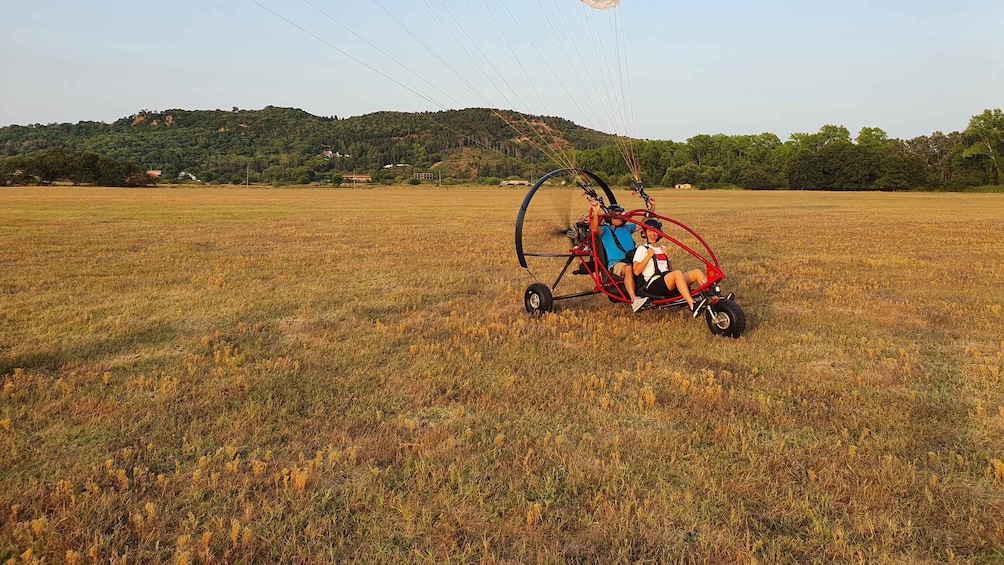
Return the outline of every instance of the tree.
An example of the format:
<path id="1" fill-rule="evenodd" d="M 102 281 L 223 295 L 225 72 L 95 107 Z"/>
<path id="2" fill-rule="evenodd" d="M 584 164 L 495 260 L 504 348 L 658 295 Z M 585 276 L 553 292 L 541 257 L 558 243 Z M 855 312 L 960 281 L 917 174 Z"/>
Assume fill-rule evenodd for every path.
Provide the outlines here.
<path id="1" fill-rule="evenodd" d="M 847 127 L 827 124 L 821 127 L 820 131 L 814 134 L 802 133 L 792 133 L 790 139 L 794 144 L 796 150 L 806 149 L 812 151 L 816 151 L 828 145 L 843 142 L 850 143 L 850 133 Z"/>
<path id="2" fill-rule="evenodd" d="M 968 146 L 964 153 L 965 157 L 988 160 L 992 171 L 994 185 L 999 185 L 1004 165 L 1004 113 L 999 109 L 992 110 L 987 109 L 983 113 L 973 117 L 970 121 L 965 133 Z"/>
<path id="3" fill-rule="evenodd" d="M 710 159 L 712 153 L 714 141 L 710 135 L 701 134 L 688 139 L 686 143 L 688 147 L 690 160 L 696 163 L 700 167 L 706 165 Z"/>
<path id="4" fill-rule="evenodd" d="M 889 143 L 879 151 L 878 168 L 878 176 L 874 186 L 880 190 L 910 190 L 930 186 L 932 175 L 922 157 L 910 152 L 906 144 L 897 140 Z"/>
<path id="5" fill-rule="evenodd" d="M 950 185 L 954 179 L 955 169 L 953 165 L 953 157 L 957 153 L 956 148 L 963 143 L 963 136 L 958 132 L 952 132 L 947 135 L 937 130 L 929 136 L 921 136 L 904 142 L 907 152 L 924 160 L 931 179 L 936 187 L 942 187 Z"/>
<path id="6" fill-rule="evenodd" d="M 285 179 L 285 170 L 282 166 L 274 165 L 262 170 L 261 177 L 262 182 L 276 185 Z"/>
<path id="7" fill-rule="evenodd" d="M 0 186 L 7 186 L 17 184 L 21 181 L 20 177 L 23 176 L 23 172 L 25 168 L 25 159 L 21 157 L 10 157 L 6 158 L 0 158 Z"/>
<path id="8" fill-rule="evenodd" d="M 313 170 L 305 166 L 300 166 L 293 170 L 290 176 L 293 182 L 299 184 L 308 184 L 314 180 L 315 174 Z"/>
<path id="9" fill-rule="evenodd" d="M 661 182 L 662 186 L 675 186 L 678 184 L 697 184 L 700 172 L 700 168 L 696 163 L 688 162 L 681 166 L 669 168 L 666 173 Z"/>
<path id="10" fill-rule="evenodd" d="M 798 190 L 817 190 L 825 188 L 827 183 L 822 171 L 817 153 L 808 149 L 799 149 L 788 161 L 786 167 L 786 175 L 790 188 Z"/>
<path id="11" fill-rule="evenodd" d="M 873 188 L 873 184 L 876 177 L 876 156 L 872 152 L 846 141 L 841 141 L 824 146 L 819 152 L 822 162 L 823 172 L 829 180 L 829 185 L 824 188 L 838 190 L 861 190 Z"/>
<path id="12" fill-rule="evenodd" d="M 750 167 L 743 170 L 739 178 L 739 185 L 744 188 L 754 190 L 762 190 L 775 188 L 776 184 L 774 178 L 767 172 L 760 168 L 754 167 Z"/>
<path id="13" fill-rule="evenodd" d="M 870 152 L 847 141 L 841 141 L 823 146 L 815 151 L 807 149 L 799 150 L 790 161 L 787 170 L 789 185 L 795 189 L 818 190 L 859 190 L 872 188 L 876 176 L 874 160 Z"/>
<path id="14" fill-rule="evenodd" d="M 872 127 L 863 127 L 860 131 L 855 141 L 858 146 L 878 148 L 883 147 L 889 144 L 889 139 L 887 134 L 883 129 Z"/>

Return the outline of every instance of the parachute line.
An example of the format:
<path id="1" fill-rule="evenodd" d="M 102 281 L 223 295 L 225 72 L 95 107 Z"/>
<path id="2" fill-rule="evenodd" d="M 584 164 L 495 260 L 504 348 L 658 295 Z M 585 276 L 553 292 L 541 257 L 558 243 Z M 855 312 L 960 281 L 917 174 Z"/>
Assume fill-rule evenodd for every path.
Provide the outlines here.
<path id="1" fill-rule="evenodd" d="M 393 62 L 406 71 L 451 101 L 458 106 L 463 104 L 457 100 L 411 68 L 398 60 L 357 32 L 345 25 L 325 11 L 309 0 L 301 0 L 306 4 L 333 22 L 341 28 L 362 41 L 370 47 Z"/>
<path id="2" fill-rule="evenodd" d="M 521 130 L 510 120 L 494 109 L 491 101 L 456 69 L 390 11 L 378 0 L 370 0 L 380 9 L 400 28 L 414 41 L 413 45 L 418 44 L 438 62 L 443 70 L 453 76 L 455 80 L 467 88 L 476 96 L 499 118 L 513 129 L 522 137 L 526 137 L 532 146 L 556 163 L 562 164 L 548 149 L 535 143 L 531 137 Z M 427 2 L 423 0 L 425 7 L 441 26 L 450 35 L 454 42 L 467 56 L 510 107 L 515 106 L 498 84 L 482 68 L 479 62 L 463 44 Z M 488 58 L 479 50 L 482 56 L 498 77 L 504 82 L 504 79 Z M 464 28 L 453 18 L 457 28 L 463 30 Z M 520 104 L 525 105 L 519 98 L 518 94 L 514 93 Z M 486 146 L 479 141 L 477 145 Z M 529 121 L 522 116 L 529 126 Z"/>
<path id="3" fill-rule="evenodd" d="M 511 108 L 516 106 L 488 73 L 483 68 L 478 60 L 426 0 L 421 0 L 425 7 L 447 33 L 454 42 L 502 97 Z M 521 130 L 510 120 L 493 108 L 493 113 L 516 131 L 521 137 L 525 137 L 539 150 L 560 166 L 564 164 L 563 160 L 549 147 L 550 145 L 524 115 L 516 111 L 523 121 L 537 136 L 544 145 L 543 147 L 535 144 L 531 136 Z M 497 68 L 477 45 L 459 22 L 455 19 L 450 11 L 443 6 L 445 11 L 485 61 L 498 78 L 504 83 L 505 79 L 499 72 Z M 465 79 L 454 69 L 450 67 L 454 74 L 478 96 L 484 101 L 489 108 L 493 106 L 492 102 Z M 514 93 L 521 106 L 527 106 L 515 91 Z"/>
<path id="4" fill-rule="evenodd" d="M 612 74 L 608 58 L 605 54 L 598 50 L 596 46 L 602 42 L 602 35 L 598 24 L 596 12 L 583 7 L 584 26 L 589 33 L 590 43 L 594 57 L 598 62 L 603 79 L 604 87 L 602 93 L 605 97 L 607 105 L 607 111 L 614 125 L 613 132 L 617 140 L 617 144 L 628 167 L 631 168 L 629 143 L 631 139 L 626 135 L 623 112 L 616 110 L 620 105 L 616 103 L 617 97 Z"/>
<path id="5" fill-rule="evenodd" d="M 314 33 L 256 0 L 249 0 L 271 14 L 307 35 L 381 76 L 425 100 L 444 111 L 450 110 L 433 98 L 415 89 L 387 74 L 331 43 Z M 430 116 L 426 116 L 431 122 L 479 146 L 497 153 L 508 159 L 518 160 L 489 145 L 482 143 L 477 139 L 436 120 Z M 402 63 L 385 52 L 378 49 L 379 52 L 400 66 L 407 67 Z M 305 0 L 308 5 L 314 6 Z M 541 150 L 546 156 L 546 151 Z"/>
<path id="6" fill-rule="evenodd" d="M 304 33 L 310 36 L 375 73 L 381 76 L 438 107 L 442 108 L 444 107 L 432 98 L 400 81 L 363 60 L 342 49 L 293 21 L 280 14 L 257 0 L 248 0 L 251 2 Z"/>
<path id="7" fill-rule="evenodd" d="M 327 11 L 325 0 L 303 0 L 304 4 L 338 27 L 338 31 L 367 45 L 372 59 L 382 57 L 393 64 L 389 69 L 386 64 L 372 63 L 348 51 L 323 35 L 297 22 L 265 4 L 269 0 L 249 0 L 253 4 L 301 32 L 442 111 L 449 111 L 448 104 L 467 107 L 451 83 L 456 83 L 485 104 L 486 108 L 519 136 L 510 141 L 503 136 L 497 147 L 489 135 L 464 133 L 426 113 L 428 120 L 472 143 L 519 162 L 520 145 L 525 143 L 564 169 L 576 169 L 577 154 L 550 117 L 544 95 L 558 94 L 558 86 L 582 117 L 587 116 L 611 137 L 636 181 L 640 183 L 640 165 L 633 137 L 635 126 L 624 22 L 619 10 L 601 13 L 619 6 L 622 0 L 551 0 L 558 21 L 554 22 L 543 0 L 535 0 L 549 32 L 532 20 L 520 20 L 504 1 L 494 5 L 488 0 L 483 0 L 482 22 L 490 18 L 499 37 L 486 38 L 483 32 L 476 41 L 454 13 L 452 2 L 422 0 L 423 7 L 458 50 L 438 45 L 412 30 L 419 20 L 405 20 L 378 0 L 370 0 L 366 10 L 405 32 L 398 36 L 437 66 L 447 78 L 446 84 L 421 72 L 414 64 L 407 64 Z M 539 85 L 531 75 L 524 59 L 531 51 L 550 75 Z M 557 41 L 565 64 L 550 62 L 544 53 L 556 51 L 550 40 Z M 495 10 L 500 5 L 509 19 L 504 29 Z M 503 110 L 491 99 L 497 95 L 512 110 Z M 601 15 L 609 25 L 610 39 L 599 24 Z M 462 4 L 477 13 L 476 3 L 469 0 Z M 510 37 L 517 32 L 524 40 L 515 45 Z M 532 119 L 528 111 L 538 104 L 540 109 Z M 486 53 L 485 41 L 489 42 L 494 56 Z M 464 20 L 471 28 L 481 22 Z M 576 4 L 582 11 L 574 18 Z M 466 70 L 468 62 L 477 70 Z M 586 51 L 593 59 L 587 64 Z M 577 83 L 581 93 L 573 92 Z"/>
<path id="8" fill-rule="evenodd" d="M 510 18 L 524 36 L 528 38 L 528 42 L 540 58 L 552 75 L 557 76 L 557 75 L 543 56 L 531 36 L 527 34 L 518 21 L 506 5 L 502 3 L 503 8 L 505 9 Z M 575 162 L 574 155 L 567 153 L 561 145 L 561 140 L 553 133 L 549 133 L 557 151 L 561 152 L 566 168 L 575 168 Z M 495 22 L 506 43 L 527 80 L 532 86 L 534 84 L 516 54 L 511 44 L 505 36 L 504 32 L 496 20 Z M 547 108 L 535 86 L 533 86 L 534 91 L 544 110 L 544 114 L 551 115 Z M 565 86 L 565 91 L 574 101 L 574 99 Z M 487 0 L 484 0 L 487 8 Z M 550 128 L 553 132 L 555 128 Z M 564 87 L 563 81 L 560 81 Z"/>

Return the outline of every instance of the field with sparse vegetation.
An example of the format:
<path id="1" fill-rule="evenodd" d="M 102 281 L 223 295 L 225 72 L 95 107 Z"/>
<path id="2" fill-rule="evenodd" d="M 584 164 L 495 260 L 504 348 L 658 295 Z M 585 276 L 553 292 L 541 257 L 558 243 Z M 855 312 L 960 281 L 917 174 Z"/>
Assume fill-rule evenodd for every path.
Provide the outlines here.
<path id="1" fill-rule="evenodd" d="M 1004 555 L 1004 196 L 984 194 L 654 192 L 662 211 L 696 228 L 716 250 L 750 324 L 743 339 L 721 339 L 682 312 L 641 312 L 595 297 L 560 303 L 555 313 L 534 319 L 523 311 L 522 291 L 532 280 L 517 267 L 511 229 L 524 189 L 443 189 L 297 190 L 170 188 L 143 190 L 56 187 L 0 189 L 0 563 L 796 563 L 1002 563 Z"/>

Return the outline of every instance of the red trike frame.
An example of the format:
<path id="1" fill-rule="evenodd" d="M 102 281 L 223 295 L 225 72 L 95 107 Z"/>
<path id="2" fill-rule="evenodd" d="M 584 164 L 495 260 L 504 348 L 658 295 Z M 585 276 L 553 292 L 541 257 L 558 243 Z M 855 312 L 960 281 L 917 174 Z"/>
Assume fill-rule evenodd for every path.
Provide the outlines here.
<path id="1" fill-rule="evenodd" d="M 529 271 L 526 257 L 566 259 L 566 263 L 553 284 L 548 285 L 554 301 L 601 294 L 616 302 L 630 302 L 621 278 L 612 275 L 605 264 L 600 263 L 597 251 L 603 243 L 597 241 L 597 235 L 590 230 L 589 235 L 564 254 L 526 252 L 523 245 L 522 232 L 525 215 L 535 193 L 547 180 L 562 174 L 570 174 L 583 179 L 588 177 L 603 193 L 609 206 L 617 204 L 616 197 L 607 184 L 596 175 L 586 170 L 572 168 L 555 170 L 541 177 L 526 195 L 517 218 L 515 238 L 517 257 L 521 266 Z M 706 283 L 690 290 L 692 295 L 707 295 L 713 303 L 719 298 L 717 284 L 725 278 L 717 258 L 705 240 L 692 229 L 679 221 L 644 209 L 636 209 L 616 216 L 628 222 L 644 228 L 644 220 L 652 218 L 677 226 L 695 238 L 704 247 L 702 254 L 660 229 L 655 230 L 660 236 L 703 264 L 707 278 Z M 594 287 L 592 291 L 563 295 L 554 295 L 554 291 L 567 273 L 569 268 L 577 258 L 580 264 L 577 274 L 587 274 L 593 279 Z M 651 306 L 663 308 L 685 305 L 686 301 L 678 293 L 668 297 L 649 296 Z M 587 194 L 598 196 L 592 186 L 580 185 Z M 604 213 L 599 220 L 609 219 L 612 214 Z"/>
<path id="2" fill-rule="evenodd" d="M 703 264 L 707 279 L 703 285 L 690 289 L 691 295 L 699 295 L 711 289 L 725 277 L 716 256 L 704 239 L 688 226 L 677 220 L 642 209 L 637 209 L 619 215 L 603 214 L 600 219 L 618 217 L 638 227 L 655 231 L 664 239 L 696 259 Z M 631 300 L 624 289 L 621 277 L 616 277 L 608 270 L 607 266 L 600 263 L 597 250 L 600 245 L 597 234 L 591 231 L 588 239 L 569 251 L 571 255 L 577 257 L 594 282 L 594 293 L 602 293 L 612 300 L 620 302 L 630 302 Z M 696 239 L 703 247 L 707 255 L 703 255 L 660 229 L 644 225 L 644 221 L 652 218 L 675 225 L 684 230 Z M 685 304 L 684 298 L 678 294 L 666 298 L 650 297 L 650 306 L 661 307 L 671 307 Z"/>

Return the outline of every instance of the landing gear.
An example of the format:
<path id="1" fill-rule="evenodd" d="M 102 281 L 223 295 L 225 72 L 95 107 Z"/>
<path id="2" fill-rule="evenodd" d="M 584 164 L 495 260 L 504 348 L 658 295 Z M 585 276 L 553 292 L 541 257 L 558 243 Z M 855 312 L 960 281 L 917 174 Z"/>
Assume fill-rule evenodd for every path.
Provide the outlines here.
<path id="1" fill-rule="evenodd" d="M 551 311 L 553 307 L 553 298 L 550 290 L 544 283 L 534 283 L 527 288 L 524 294 L 524 301 L 526 310 L 531 314 L 538 315 Z"/>
<path id="2" fill-rule="evenodd" d="M 723 298 L 713 302 L 706 308 L 705 317 L 709 330 L 716 335 L 734 338 L 739 338 L 746 327 L 746 321 L 744 312 L 738 304 L 732 300 Z"/>

